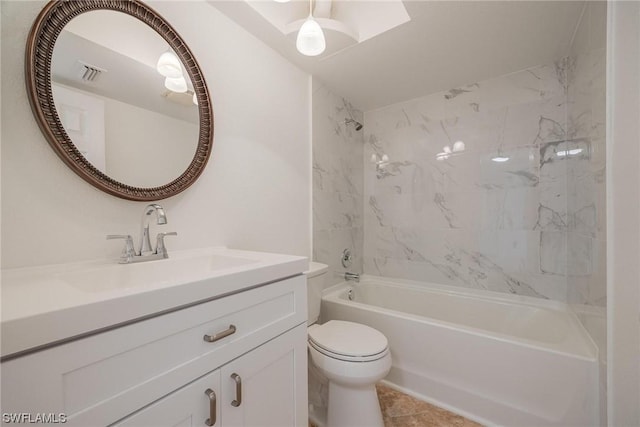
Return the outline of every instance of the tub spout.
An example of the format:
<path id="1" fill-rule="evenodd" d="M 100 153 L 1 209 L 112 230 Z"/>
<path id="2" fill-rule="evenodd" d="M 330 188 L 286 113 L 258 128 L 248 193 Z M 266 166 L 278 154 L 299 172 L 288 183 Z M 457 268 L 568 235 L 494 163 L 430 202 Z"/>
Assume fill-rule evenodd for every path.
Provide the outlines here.
<path id="1" fill-rule="evenodd" d="M 360 276 L 358 273 L 346 272 L 344 275 L 345 280 L 349 281 L 350 280 L 354 280 L 352 281 L 359 282 L 360 280 Z"/>

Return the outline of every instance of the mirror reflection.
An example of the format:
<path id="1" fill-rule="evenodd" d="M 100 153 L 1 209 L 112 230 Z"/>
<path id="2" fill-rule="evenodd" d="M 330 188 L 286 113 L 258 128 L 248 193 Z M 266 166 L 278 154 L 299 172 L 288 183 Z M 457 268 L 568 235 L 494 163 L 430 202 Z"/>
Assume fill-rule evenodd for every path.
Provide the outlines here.
<path id="1" fill-rule="evenodd" d="M 129 186 L 148 188 L 165 185 L 180 176 L 190 164 L 196 151 L 199 132 L 198 110 L 192 84 L 183 65 L 171 50 L 164 39 L 144 23 L 129 15 L 115 11 L 95 10 L 77 16 L 66 25 L 56 41 L 51 64 L 52 91 L 57 112 L 68 135 L 78 149 L 92 165 L 113 179 Z"/>

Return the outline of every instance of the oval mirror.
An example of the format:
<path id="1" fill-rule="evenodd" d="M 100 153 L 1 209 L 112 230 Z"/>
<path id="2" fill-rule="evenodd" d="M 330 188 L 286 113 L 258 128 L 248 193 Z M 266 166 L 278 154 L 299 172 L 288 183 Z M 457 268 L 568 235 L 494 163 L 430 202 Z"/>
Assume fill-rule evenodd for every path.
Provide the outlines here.
<path id="1" fill-rule="evenodd" d="M 168 23 L 146 5 L 136 0 L 54 1 L 47 4 L 36 20 L 27 43 L 26 72 L 27 89 L 34 114 L 47 140 L 61 159 L 86 181 L 106 192 L 125 199 L 145 201 L 163 199 L 181 192 L 193 183 L 202 172 L 211 152 L 213 132 L 213 116 L 206 83 L 195 59 L 186 45 Z"/>

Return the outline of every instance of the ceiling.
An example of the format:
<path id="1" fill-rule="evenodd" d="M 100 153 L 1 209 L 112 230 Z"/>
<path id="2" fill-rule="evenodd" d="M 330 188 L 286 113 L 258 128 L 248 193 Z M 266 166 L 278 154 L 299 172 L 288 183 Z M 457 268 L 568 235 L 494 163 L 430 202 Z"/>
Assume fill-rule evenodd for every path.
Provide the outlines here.
<path id="1" fill-rule="evenodd" d="M 52 58 L 52 80 L 57 83 L 116 100 L 151 111 L 193 123 L 198 124 L 198 109 L 192 102 L 193 87 L 187 75 L 188 92 L 179 94 L 168 90 L 164 87 L 164 78 L 156 70 L 156 63 L 159 56 L 169 48 L 167 42 L 151 28 L 135 18 L 126 14 L 113 11 L 100 10 L 79 15 L 68 23 L 57 39 Z M 94 80 L 82 79 L 85 70 L 84 64 L 101 71 Z M 115 33 L 112 28 L 119 28 Z"/>
<path id="2" fill-rule="evenodd" d="M 285 34 L 279 27 L 244 0 L 208 0 L 211 4 L 293 63 L 316 77 L 361 110 L 370 111 L 384 106 L 551 62 L 567 54 L 576 27 L 582 12 L 584 1 L 440 1 L 417 0 L 402 2 L 410 21 L 392 25 L 382 33 L 362 40 L 356 39 L 333 48 L 318 57 L 306 57 L 298 53 L 295 47 L 295 33 Z M 362 21 L 371 21 L 377 7 L 381 17 L 388 15 L 389 3 L 398 3 L 398 0 L 334 0 L 333 9 L 339 8 L 341 3 L 350 3 L 352 12 L 362 8 Z M 303 20 L 308 12 L 306 0 L 275 4 L 269 14 L 275 17 L 273 8 L 282 7 L 281 19 Z M 358 13 L 347 18 L 352 26 L 357 26 Z M 266 3 L 274 0 L 259 0 Z"/>

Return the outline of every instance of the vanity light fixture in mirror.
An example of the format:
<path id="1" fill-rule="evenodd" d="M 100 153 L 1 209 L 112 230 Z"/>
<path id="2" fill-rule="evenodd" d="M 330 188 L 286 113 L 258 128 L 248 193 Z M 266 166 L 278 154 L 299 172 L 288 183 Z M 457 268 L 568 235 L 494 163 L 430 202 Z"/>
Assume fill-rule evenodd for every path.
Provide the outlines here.
<path id="1" fill-rule="evenodd" d="M 169 23 L 147 5 L 137 0 L 73 0 L 75 1 L 50 1 L 35 20 L 27 41 L 26 58 L 26 82 L 28 95 L 35 118 L 47 140 L 56 153 L 75 173 L 94 186 L 112 195 L 131 200 L 147 201 L 163 199 L 184 191 L 200 176 L 210 156 L 213 140 L 213 113 L 204 77 L 191 51 Z M 101 21 L 103 14 L 110 14 L 119 21 L 124 19 L 132 21 L 137 31 L 147 32 L 160 41 L 160 49 L 151 60 L 125 58 L 137 68 L 148 68 L 154 75 L 147 80 L 154 80 L 152 96 L 147 97 L 158 105 L 145 106 L 141 96 L 128 93 L 133 102 L 123 103 L 123 97 L 101 92 L 96 82 L 117 79 L 117 84 L 136 86 L 127 78 L 128 73 L 78 58 L 78 52 L 82 52 L 77 41 L 90 45 L 93 38 L 116 36 L 121 30 L 120 26 L 111 25 L 87 37 L 77 37 L 78 27 L 94 28 L 81 20 Z M 117 123 L 102 133 L 117 141 L 121 148 L 108 147 L 96 156 L 84 149 L 84 141 L 76 135 L 84 126 L 85 112 L 67 106 L 65 91 L 74 96 L 84 96 L 132 110 L 141 110 L 142 116 Z M 155 120 L 178 123 L 188 131 L 168 139 L 186 146 L 179 156 L 163 155 L 167 148 L 150 145 L 158 142 L 146 120 L 152 115 L 168 118 Z M 164 52 L 171 52 L 175 59 L 169 73 L 181 82 L 172 81 L 172 91 L 165 89 L 165 78 L 175 78 L 159 72 L 160 55 Z M 176 118 L 163 110 L 178 110 Z M 78 74 L 77 82 L 64 76 Z M 103 45 L 95 44 L 98 50 L 106 50 Z M 132 156 L 136 151 L 142 153 L 142 157 Z M 121 132 L 130 129 L 131 133 L 127 136 Z M 165 175 L 158 175 L 156 171 L 166 171 Z M 70 70 L 71 64 L 80 70 Z M 155 172 L 154 179 L 146 179 Z"/>

